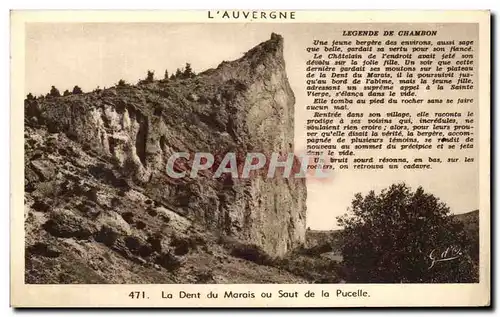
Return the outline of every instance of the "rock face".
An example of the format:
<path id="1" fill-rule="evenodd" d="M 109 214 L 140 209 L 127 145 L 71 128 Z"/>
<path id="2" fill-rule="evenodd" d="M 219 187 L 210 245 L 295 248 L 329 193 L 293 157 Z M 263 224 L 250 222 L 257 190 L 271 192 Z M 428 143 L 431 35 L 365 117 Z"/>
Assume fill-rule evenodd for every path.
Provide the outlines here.
<path id="1" fill-rule="evenodd" d="M 228 152 L 241 153 L 258 152 L 270 157 L 272 153 L 294 153 L 294 96 L 287 79 L 283 54 L 283 37 L 272 33 L 271 39 L 253 48 L 236 61 L 222 63 L 218 67 L 189 78 L 144 82 L 137 85 L 123 85 L 89 93 L 61 97 L 27 100 L 25 106 L 26 125 L 34 129 L 42 129 L 53 135 L 62 134 L 103 162 L 89 169 L 89 174 L 117 188 L 135 186 L 141 189 L 142 194 L 179 215 L 212 231 L 256 244 L 273 256 L 280 256 L 305 242 L 306 191 L 305 180 L 279 177 L 267 179 L 264 172 L 257 173 L 248 179 L 234 179 L 228 174 L 213 178 L 214 169 L 199 174 L 197 178 L 185 177 L 177 180 L 166 174 L 167 159 L 175 152 L 207 152 L 216 155 L 216 163 Z M 31 161 L 26 163 L 27 186 L 31 186 L 30 178 L 47 180 L 54 171 L 54 162 L 26 157 Z M 93 235 L 92 228 L 75 228 L 70 232 L 58 230 L 58 221 L 73 224 L 70 212 L 61 210 L 49 229 L 63 236 L 72 234 Z M 97 205 L 103 205 L 99 193 L 87 193 Z M 112 235 L 116 228 L 109 226 L 98 236 Z M 189 161 L 175 168 L 189 170 Z M 36 203 L 48 209 L 41 196 Z M 103 164 L 112 168 L 104 170 Z"/>

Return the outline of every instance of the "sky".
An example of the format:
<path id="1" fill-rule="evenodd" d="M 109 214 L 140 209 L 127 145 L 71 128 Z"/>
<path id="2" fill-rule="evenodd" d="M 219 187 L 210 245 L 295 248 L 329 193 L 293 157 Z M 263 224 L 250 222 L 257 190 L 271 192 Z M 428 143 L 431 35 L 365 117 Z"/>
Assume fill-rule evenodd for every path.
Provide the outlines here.
<path id="1" fill-rule="evenodd" d="M 146 76 L 147 70 L 154 70 L 157 78 L 162 78 L 166 68 L 170 73 L 190 62 L 195 72 L 217 67 L 220 62 L 237 59 L 254 46 L 270 38 L 272 31 L 281 34 L 285 40 L 284 52 L 288 77 L 296 98 L 295 113 L 295 150 L 305 148 L 305 120 L 308 115 L 305 107 L 310 101 L 305 92 L 305 63 L 310 56 L 305 49 L 315 39 L 340 39 L 342 29 L 359 29 L 360 25 L 298 24 L 215 24 L 109 23 L 93 24 L 73 23 L 32 23 L 26 25 L 26 70 L 25 93 L 46 94 L 52 85 L 63 91 L 77 85 L 85 91 L 112 86 L 122 79 L 130 83 L 135 83 Z M 371 190 L 379 191 L 397 182 L 405 182 L 413 188 L 421 186 L 449 205 L 453 213 L 461 213 L 478 209 L 478 164 L 457 163 L 453 165 L 441 164 L 428 171 L 383 170 L 371 171 L 335 171 L 327 183 L 308 179 L 307 224 L 311 229 L 337 229 L 336 217 L 346 212 L 356 192 L 366 193 Z M 438 28 L 443 39 L 449 39 L 453 34 L 472 35 L 475 29 L 457 29 L 457 25 Z M 411 156 L 427 157 L 427 152 L 407 154 Z M 467 152 L 469 157 L 477 157 L 475 150 Z M 456 157 L 464 156 L 457 152 Z"/>

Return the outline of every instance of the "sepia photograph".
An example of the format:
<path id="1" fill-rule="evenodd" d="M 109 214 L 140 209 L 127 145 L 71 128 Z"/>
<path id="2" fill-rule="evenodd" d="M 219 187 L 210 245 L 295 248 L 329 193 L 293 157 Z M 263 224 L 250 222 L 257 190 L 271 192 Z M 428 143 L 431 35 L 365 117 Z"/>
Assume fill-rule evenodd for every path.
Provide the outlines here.
<path id="1" fill-rule="evenodd" d="M 185 300 L 193 305 L 217 305 L 217 300 L 256 300 L 255 305 L 285 305 L 280 300 L 300 299 L 304 305 L 318 306 L 330 299 L 372 300 L 383 306 L 381 287 L 411 285 L 414 295 L 422 285 L 459 286 L 464 290 L 489 288 L 489 197 L 482 188 L 489 166 L 489 112 L 482 97 L 489 60 L 481 58 L 480 50 L 485 34 L 480 26 L 486 15 L 470 11 L 477 24 L 437 15 L 432 22 L 416 16 L 414 23 L 357 20 L 332 22 L 326 12 L 314 23 L 298 23 L 314 17 L 299 11 L 209 11 L 191 12 L 200 22 L 114 21 L 65 22 L 28 20 L 18 34 L 19 53 L 14 60 L 22 64 L 17 83 L 23 145 L 16 163 L 23 176 L 13 223 L 22 233 L 15 243 L 20 249 L 23 277 L 15 281 L 26 286 L 50 286 L 51 293 L 72 285 L 124 287 L 131 291 L 113 292 L 113 299 L 153 301 Z"/>

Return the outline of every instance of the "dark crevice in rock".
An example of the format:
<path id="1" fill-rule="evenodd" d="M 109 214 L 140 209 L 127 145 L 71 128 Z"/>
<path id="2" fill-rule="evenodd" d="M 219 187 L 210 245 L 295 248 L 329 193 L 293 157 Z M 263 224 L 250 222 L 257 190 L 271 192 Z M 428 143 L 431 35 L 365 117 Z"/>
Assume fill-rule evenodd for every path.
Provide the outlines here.
<path id="1" fill-rule="evenodd" d="M 137 120 L 139 124 L 139 129 L 137 133 L 135 146 L 136 144 L 136 153 L 144 167 L 146 167 L 146 150 L 148 134 L 148 118 L 141 115 L 140 116 L 140 112 L 137 112 Z"/>
<path id="2" fill-rule="evenodd" d="M 110 122 L 104 110 L 104 107 L 102 107 L 101 118 L 105 128 L 108 129 L 110 128 Z"/>
<path id="3" fill-rule="evenodd" d="M 114 138 L 110 136 L 111 137 L 108 137 L 109 151 L 113 157 L 114 156 L 116 155 L 115 150 L 116 142 Z"/>
<path id="4" fill-rule="evenodd" d="M 167 149 L 167 145 L 166 138 L 163 134 L 160 138 L 160 147 L 163 153 L 164 155 Z"/>
<path id="5" fill-rule="evenodd" d="M 122 217 L 127 223 L 132 224 L 134 221 L 134 216 L 132 212 L 126 212 L 121 215 Z"/>

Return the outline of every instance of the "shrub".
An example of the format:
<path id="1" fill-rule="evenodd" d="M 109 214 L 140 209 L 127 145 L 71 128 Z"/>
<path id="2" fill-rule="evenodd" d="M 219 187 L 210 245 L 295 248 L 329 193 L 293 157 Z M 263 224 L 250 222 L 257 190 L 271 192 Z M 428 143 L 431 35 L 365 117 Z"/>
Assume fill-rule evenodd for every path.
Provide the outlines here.
<path id="1" fill-rule="evenodd" d="M 258 246 L 254 244 L 247 244 L 230 237 L 224 237 L 224 236 L 219 239 L 219 243 L 224 245 L 229 251 L 232 256 L 250 261 L 260 265 L 268 265 L 268 266 L 273 264 L 273 259 L 263 250 Z"/>
<path id="2" fill-rule="evenodd" d="M 175 74 L 175 78 L 182 78 L 183 74 L 183 73 L 178 67 Z"/>
<path id="3" fill-rule="evenodd" d="M 122 79 L 120 79 L 117 84 L 118 87 L 123 87 L 127 86 L 126 82 Z"/>
<path id="4" fill-rule="evenodd" d="M 69 210 L 53 210 L 50 216 L 50 219 L 45 222 L 42 227 L 49 233 L 54 236 L 64 238 L 74 238 L 78 240 L 82 240 L 87 239 L 92 236 L 95 230 L 94 226 L 84 218 L 80 216 Z"/>
<path id="5" fill-rule="evenodd" d="M 148 237 L 147 241 L 150 245 L 153 251 L 160 253 L 162 252 L 162 237 L 161 233 L 156 233 L 151 236 Z"/>
<path id="6" fill-rule="evenodd" d="M 118 197 L 113 197 L 111 200 L 111 207 L 114 208 L 121 205 L 121 203 L 120 199 L 116 198 Z"/>
<path id="7" fill-rule="evenodd" d="M 137 253 L 142 245 L 140 239 L 134 236 L 128 236 L 124 238 L 124 240 L 125 246 L 133 253 Z"/>
<path id="8" fill-rule="evenodd" d="M 148 257 L 154 252 L 152 248 L 148 245 L 143 245 L 139 248 L 138 253 L 139 255 L 144 258 L 144 257 Z"/>
<path id="9" fill-rule="evenodd" d="M 69 90 L 66 89 L 63 93 L 63 96 L 67 96 L 71 94 L 69 91 Z"/>
<path id="10" fill-rule="evenodd" d="M 145 82 L 146 82 L 150 83 L 154 81 L 154 71 L 152 71 L 148 70 L 147 72 L 147 76 L 145 80 Z"/>
<path id="11" fill-rule="evenodd" d="M 114 245 L 117 240 L 119 236 L 119 235 L 116 231 L 111 228 L 107 226 L 102 226 L 100 230 L 95 237 L 95 239 L 97 242 L 105 244 L 105 245 L 110 247 Z"/>
<path id="12" fill-rule="evenodd" d="M 40 255 L 45 257 L 54 258 L 58 258 L 61 253 L 61 252 L 46 244 L 44 243 L 38 242 L 33 245 L 29 246 L 26 250 L 28 254 L 33 254 Z"/>
<path id="13" fill-rule="evenodd" d="M 75 85 L 72 91 L 73 94 L 82 94 L 83 92 L 81 88 L 79 86 Z"/>
<path id="14" fill-rule="evenodd" d="M 194 236 L 190 237 L 186 236 L 174 236 L 170 244 L 174 249 L 174 254 L 180 256 L 185 255 L 190 252 L 189 251 L 197 249 L 198 246 L 202 245 L 206 245 L 205 241 L 202 237 L 198 236 Z"/>
<path id="15" fill-rule="evenodd" d="M 191 78 L 195 76 L 194 72 L 192 70 L 191 65 L 190 63 L 186 63 L 186 64 L 183 74 L 183 78 Z"/>
<path id="16" fill-rule="evenodd" d="M 180 259 L 174 255 L 168 252 L 166 253 L 162 253 L 158 256 L 156 258 L 155 262 L 159 265 L 165 268 L 169 271 L 173 272 L 177 270 L 181 267 L 182 263 Z"/>
<path id="17" fill-rule="evenodd" d="M 471 282 L 475 281 L 474 265 L 469 256 L 470 244 L 461 224 L 449 216 L 450 209 L 435 196 L 427 193 L 420 187 L 414 192 L 404 184 L 394 184 L 377 195 L 372 191 L 364 197 L 360 194 L 356 194 L 348 213 L 338 218 L 339 225 L 344 227 L 342 246 L 343 264 L 346 271 L 347 282 L 366 283 L 446 283 Z M 438 259 L 442 257 L 443 261 L 432 261 Z"/>
<path id="18" fill-rule="evenodd" d="M 49 96 L 54 97 L 60 97 L 61 95 L 58 89 L 54 86 L 52 86 L 50 92 L 49 91 Z"/>
<path id="19" fill-rule="evenodd" d="M 93 202 L 97 203 L 98 201 L 98 192 L 97 188 L 89 188 L 84 194 L 85 196 Z"/>
<path id="20" fill-rule="evenodd" d="M 233 256 L 247 260 L 255 263 L 261 265 L 271 265 L 272 261 L 271 257 L 259 247 L 253 244 L 241 244 L 232 249 L 231 254 Z"/>
<path id="21" fill-rule="evenodd" d="M 196 279 L 195 283 L 200 284 L 208 284 L 215 283 L 214 274 L 208 269 L 195 273 Z"/>

